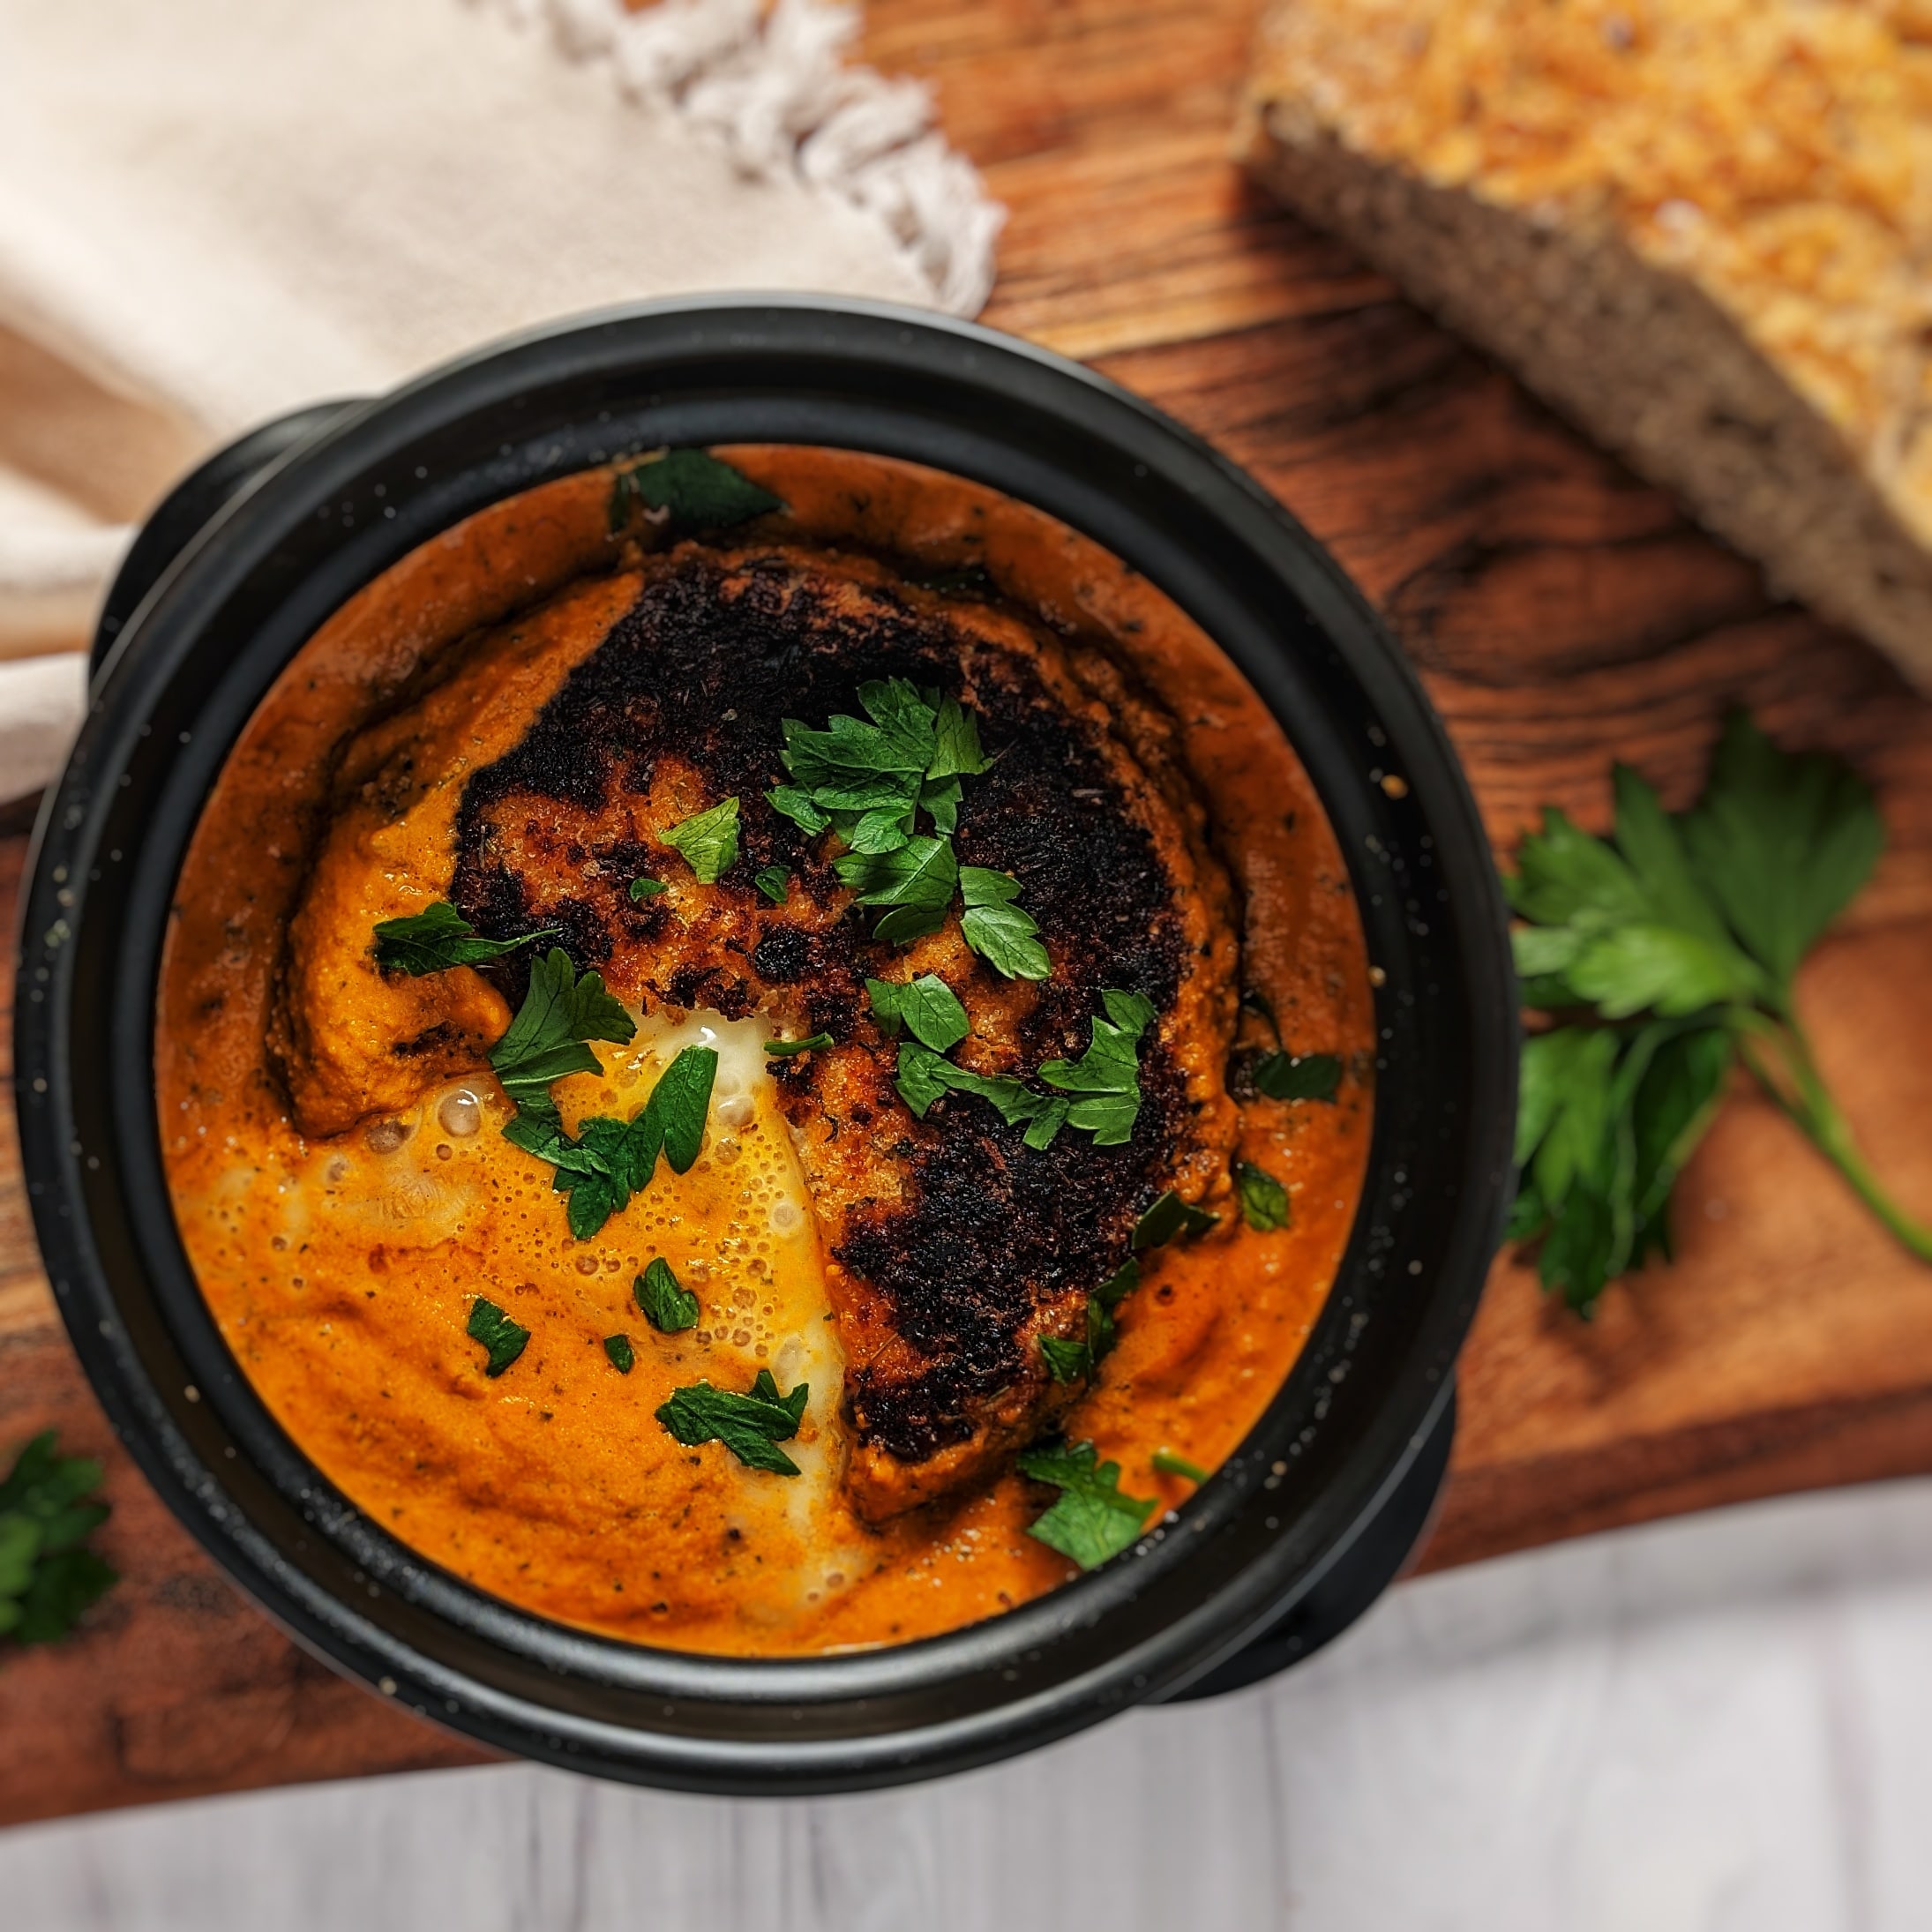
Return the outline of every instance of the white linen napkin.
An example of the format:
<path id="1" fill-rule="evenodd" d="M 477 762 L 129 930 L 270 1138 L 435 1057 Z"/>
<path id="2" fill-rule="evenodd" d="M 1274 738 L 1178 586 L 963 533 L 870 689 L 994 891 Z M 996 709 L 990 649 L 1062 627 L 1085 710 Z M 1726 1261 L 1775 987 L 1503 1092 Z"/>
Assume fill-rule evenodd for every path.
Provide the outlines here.
<path id="1" fill-rule="evenodd" d="M 807 0 L 669 0 L 640 12 L 602 0 L 0 0 L 0 801 L 40 789 L 57 770 L 81 706 L 79 664 L 104 586 L 139 519 L 182 469 L 256 422 L 319 398 L 374 393 L 444 357 L 534 321 L 615 301 L 702 290 L 806 289 L 892 298 L 972 314 L 985 300 L 1001 212 L 936 132 L 925 89 L 845 64 L 857 10 Z"/>

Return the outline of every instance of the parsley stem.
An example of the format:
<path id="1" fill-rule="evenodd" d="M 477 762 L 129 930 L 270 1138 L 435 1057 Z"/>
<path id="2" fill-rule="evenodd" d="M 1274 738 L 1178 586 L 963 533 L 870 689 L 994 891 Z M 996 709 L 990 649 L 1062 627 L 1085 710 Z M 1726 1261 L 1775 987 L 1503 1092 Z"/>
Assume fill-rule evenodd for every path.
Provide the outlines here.
<path id="1" fill-rule="evenodd" d="M 1738 1013 L 1741 1057 L 1764 1090 L 1840 1173 L 1868 1209 L 1906 1249 L 1919 1260 L 1932 1263 L 1932 1227 L 1908 1215 L 1888 1194 L 1861 1151 L 1850 1125 L 1818 1072 L 1808 1037 L 1793 1015 L 1773 1022 L 1757 1014 Z M 1782 1066 L 1776 1073 L 1757 1048 L 1760 1042 L 1772 1045 Z"/>

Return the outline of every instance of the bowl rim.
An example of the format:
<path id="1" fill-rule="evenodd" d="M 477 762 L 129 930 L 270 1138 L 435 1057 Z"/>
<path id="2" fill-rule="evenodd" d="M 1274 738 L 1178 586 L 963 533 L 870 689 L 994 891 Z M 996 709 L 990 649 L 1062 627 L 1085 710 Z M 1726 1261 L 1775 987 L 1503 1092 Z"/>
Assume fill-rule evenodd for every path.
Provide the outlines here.
<path id="1" fill-rule="evenodd" d="M 1392 640 L 1329 554 L 1248 475 L 1149 404 L 1088 370 L 982 326 L 878 303 L 762 297 L 632 304 L 524 331 L 351 409 L 271 465 L 213 518 L 161 573 L 107 653 L 70 765 L 42 805 L 23 904 L 15 1044 L 23 1159 L 41 1244 L 71 1336 L 116 1429 L 173 1511 L 241 1585 L 311 1650 L 431 1719 L 503 1749 L 622 1777 L 718 1791 L 853 1789 L 990 1761 L 1202 1678 L 1328 1572 L 1399 1481 L 1440 1410 L 1508 1206 L 1517 1019 L 1501 897 L 1479 817 L 1442 727 Z M 164 1197 L 150 1063 L 154 964 L 178 859 L 213 775 L 269 679 L 343 597 L 462 514 L 595 461 L 670 442 L 815 442 L 903 456 L 993 484 L 1102 543 L 1175 599 L 1256 684 L 1307 766 L 1341 844 L 1379 966 L 1375 1138 L 1354 1230 L 1315 1332 L 1256 1431 L 1179 1516 L 1156 1524 L 1128 1557 L 986 1622 L 880 1651 L 812 1659 L 733 1659 L 653 1650 L 552 1624 L 463 1584 L 363 1522 L 267 1417 L 200 1304 Z M 1310 736 L 1340 691 L 1365 720 L 1359 743 Z M 1372 1338 L 1394 1352 L 1369 1409 L 1349 1383 Z M 1351 755 L 1403 775 L 1404 793 L 1342 779 Z M 1409 1279 L 1407 1333 L 1375 1298 Z M 730 433 L 755 423 L 802 433 Z"/>

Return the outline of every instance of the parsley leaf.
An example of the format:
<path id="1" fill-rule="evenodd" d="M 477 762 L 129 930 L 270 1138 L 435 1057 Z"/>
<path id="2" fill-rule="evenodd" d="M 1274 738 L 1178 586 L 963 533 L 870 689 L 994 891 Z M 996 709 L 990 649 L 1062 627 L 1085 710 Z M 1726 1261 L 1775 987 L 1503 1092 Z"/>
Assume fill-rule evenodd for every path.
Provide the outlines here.
<path id="1" fill-rule="evenodd" d="M 664 524 L 668 534 L 678 537 L 701 530 L 727 528 L 786 507 L 784 501 L 727 463 L 700 449 L 681 448 L 655 453 L 614 476 L 609 506 L 610 530 L 621 531 L 640 509 Z"/>
<path id="2" fill-rule="evenodd" d="M 620 1374 L 629 1375 L 634 1365 L 634 1351 L 627 1335 L 618 1333 L 604 1338 L 603 1345 L 608 1359 Z"/>
<path id="3" fill-rule="evenodd" d="M 833 869 L 842 883 L 852 887 L 860 906 L 889 908 L 873 928 L 873 939 L 902 944 L 941 927 L 958 880 L 958 866 L 949 841 L 938 835 L 909 837 L 893 850 L 880 852 L 850 851 L 834 859 Z"/>
<path id="4" fill-rule="evenodd" d="M 700 1152 L 718 1056 L 715 1049 L 693 1045 L 681 1050 L 655 1086 L 645 1106 L 629 1122 L 596 1116 L 581 1121 L 576 1141 L 565 1134 L 554 1108 L 544 1113 L 522 1110 L 504 1126 L 504 1138 L 554 1167 L 553 1188 L 567 1194 L 567 1220 L 573 1238 L 588 1240 L 650 1182 L 660 1151 L 676 1172 L 686 1172 Z"/>
<path id="5" fill-rule="evenodd" d="M 485 1375 L 491 1379 L 498 1378 L 520 1357 L 530 1337 L 530 1331 L 511 1320 L 501 1307 L 480 1296 L 472 1304 L 467 1325 L 467 1334 L 486 1350 Z"/>
<path id="6" fill-rule="evenodd" d="M 1514 1239 L 1544 1236 L 1538 1261 L 1544 1284 L 1579 1311 L 1588 1311 L 1608 1281 L 1641 1262 L 1651 1249 L 1669 1254 L 1668 1190 L 1714 1114 L 1736 1053 L 1733 1034 L 1723 1026 L 1659 1020 L 1633 1029 L 1563 1027 L 1524 1042 L 1516 1156 L 1524 1171 L 1509 1231 Z"/>
<path id="7" fill-rule="evenodd" d="M 1032 917 L 1013 902 L 1022 888 L 1007 876 L 982 867 L 959 868 L 951 844 L 963 794 L 962 780 L 989 769 L 974 715 L 953 698 L 898 678 L 867 682 L 857 692 L 865 719 L 835 713 L 822 730 L 785 719 L 783 759 L 794 783 L 775 788 L 766 796 L 772 806 L 809 835 L 834 828 L 848 846 L 834 866 L 862 905 L 887 907 L 872 936 L 902 945 L 940 928 L 957 887 L 965 905 L 961 928 L 968 944 L 1007 977 L 1046 978 L 1052 968 Z M 917 830 L 921 812 L 932 821 L 931 835 Z"/>
<path id="8" fill-rule="evenodd" d="M 947 985 L 935 974 L 927 973 L 906 984 L 869 978 L 865 982 L 872 1007 L 882 1032 L 891 1038 L 898 1038 L 902 1026 L 916 1040 L 940 1053 L 966 1037 L 970 1030 L 966 1010 Z"/>
<path id="9" fill-rule="evenodd" d="M 961 929 L 967 944 L 1006 977 L 1043 980 L 1052 977 L 1051 959 L 1037 937 L 1037 923 L 1015 902 L 1022 888 L 1009 875 L 982 867 L 965 866 L 959 872 L 963 910 Z"/>
<path id="10" fill-rule="evenodd" d="M 1112 1311 L 1139 1284 L 1140 1269 L 1138 1262 L 1129 1257 L 1113 1275 L 1088 1298 L 1084 1311 L 1084 1334 L 1076 1339 L 1048 1336 L 1040 1337 L 1040 1346 L 1053 1380 L 1065 1384 L 1093 1373 L 1115 1344 L 1118 1328 Z"/>
<path id="11" fill-rule="evenodd" d="M 832 1046 L 835 1043 L 833 1036 L 823 1031 L 806 1037 L 791 1040 L 768 1039 L 764 1044 L 764 1050 L 768 1055 L 781 1058 L 788 1058 Z"/>
<path id="12" fill-rule="evenodd" d="M 517 1015 L 488 1058 L 508 1097 L 520 1112 L 554 1120 L 558 1114 L 548 1090 L 554 1081 L 573 1074 L 600 1071 L 601 1064 L 587 1043 L 594 1039 L 625 1045 L 635 1036 L 635 1022 L 605 990 L 601 976 L 593 970 L 577 977 L 566 953 L 553 947 L 546 957 L 533 962 L 528 990 Z"/>
<path id="13" fill-rule="evenodd" d="M 1038 1077 L 1049 1086 L 1086 1097 L 1073 1102 L 1066 1118 L 1074 1127 L 1091 1131 L 1097 1146 L 1123 1145 L 1129 1140 L 1142 1099 L 1138 1081 L 1138 1042 L 1157 1015 L 1153 1004 L 1139 993 L 1103 990 L 1102 998 L 1108 1017 L 1092 1021 L 1091 1045 L 1078 1061 L 1055 1060 L 1041 1064 Z"/>
<path id="14" fill-rule="evenodd" d="M 698 1321 L 701 1308 L 697 1295 L 679 1284 L 668 1262 L 659 1256 L 654 1257 L 634 1284 L 634 1294 L 639 1307 L 653 1328 L 663 1333 L 676 1333 L 693 1328 Z"/>
<path id="15" fill-rule="evenodd" d="M 916 1119 L 923 1119 L 932 1105 L 948 1090 L 948 1075 L 955 1071 L 940 1054 L 910 1041 L 900 1046 L 895 1081 L 895 1090 Z"/>
<path id="16" fill-rule="evenodd" d="M 1218 1216 L 1186 1202 L 1171 1189 L 1160 1194 L 1139 1218 L 1133 1232 L 1131 1246 L 1136 1254 L 1163 1247 L 1180 1235 L 1195 1236 L 1218 1224 Z"/>
<path id="17" fill-rule="evenodd" d="M 711 885 L 738 859 L 739 800 L 734 796 L 664 830 L 658 842 L 676 849 L 684 857 L 700 884 Z"/>
<path id="18" fill-rule="evenodd" d="M 1272 1099 L 1285 1102 L 1302 1100 L 1334 1102 L 1343 1066 L 1338 1056 L 1331 1054 L 1292 1055 L 1282 1050 L 1263 1055 L 1254 1065 L 1251 1076 L 1256 1090 Z"/>
<path id="19" fill-rule="evenodd" d="M 1031 1450 L 1018 1457 L 1018 1466 L 1029 1478 L 1060 1488 L 1060 1498 L 1029 1527 L 1029 1534 L 1090 1570 L 1134 1545 L 1157 1502 L 1122 1494 L 1119 1489 L 1120 1465 L 1112 1461 L 1099 1464 L 1090 1441 L 1066 1447 Z"/>
<path id="20" fill-rule="evenodd" d="M 679 1051 L 652 1092 L 647 1111 L 655 1115 L 666 1161 L 675 1173 L 683 1174 L 696 1162 L 700 1148 L 719 1058 L 715 1049 L 694 1045 Z"/>
<path id="21" fill-rule="evenodd" d="M 1569 1022 L 1531 1037 L 1522 1053 L 1517 1146 L 1520 1182 L 1509 1234 L 1534 1242 L 1543 1284 L 1586 1314 L 1608 1281 L 1669 1246 L 1668 1191 L 1715 1114 L 1733 1066 L 1741 1062 L 1906 1247 L 1932 1262 L 1932 1230 L 1906 1217 L 1877 1183 L 1823 1081 L 1793 1001 L 1793 980 L 1804 954 L 1868 878 L 1884 836 L 1869 790 L 1835 759 L 1782 754 L 1741 714 L 1728 721 L 1696 807 L 1674 819 L 1641 776 L 1617 769 L 1614 835 L 1597 839 L 1554 810 L 1522 844 L 1509 896 L 1524 923 L 1512 935 L 1524 1005 L 1549 1009 L 1593 1008 L 1594 1022 Z"/>
<path id="22" fill-rule="evenodd" d="M 116 1572 L 85 1543 L 110 1514 L 108 1504 L 86 1500 L 101 1486 L 103 1467 L 94 1459 L 58 1456 L 55 1432 L 49 1429 L 25 1443 L 0 1486 L 0 1636 L 10 1636 L 21 1645 L 50 1642 L 68 1633 L 84 1612 L 117 1580 Z"/>
<path id="23" fill-rule="evenodd" d="M 1287 1190 L 1284 1184 L 1258 1166 L 1245 1161 L 1237 1161 L 1232 1168 L 1236 1191 L 1245 1221 L 1250 1228 L 1261 1232 L 1289 1227 L 1292 1211 Z"/>
<path id="24" fill-rule="evenodd" d="M 665 882 L 650 877 L 641 876 L 633 880 L 628 888 L 628 895 L 633 903 L 640 903 L 647 899 L 661 895 L 669 889 Z"/>
<path id="25" fill-rule="evenodd" d="M 1738 938 L 1764 969 L 1785 1004 L 1800 960 L 1868 879 L 1884 842 L 1884 829 L 1869 789 L 1838 760 L 1816 754 L 1791 758 L 1779 753 L 1742 712 L 1730 717 L 1714 756 L 1708 786 L 1696 808 L 1682 821 L 1684 835 L 1697 872 Z"/>
<path id="26" fill-rule="evenodd" d="M 774 865 L 761 869 L 754 876 L 753 883 L 759 892 L 775 903 L 783 905 L 788 895 L 790 878 L 789 870 L 782 865 Z"/>
<path id="27" fill-rule="evenodd" d="M 832 821 L 830 814 L 819 807 L 809 792 L 792 786 L 779 786 L 766 793 L 768 802 L 780 813 L 790 820 L 810 836 L 827 829 Z"/>
<path id="28" fill-rule="evenodd" d="M 556 928 L 545 928 L 503 941 L 476 937 L 474 927 L 448 903 L 438 902 L 416 915 L 378 922 L 373 928 L 377 963 L 381 968 L 417 977 L 458 966 L 476 966 L 497 959 L 537 940 L 555 935 Z"/>
<path id="29" fill-rule="evenodd" d="M 797 1435 L 809 1397 L 809 1386 L 802 1382 L 783 1397 L 768 1370 L 760 1370 L 747 1396 L 715 1389 L 704 1382 L 678 1389 L 655 1412 L 656 1419 L 679 1442 L 693 1448 L 714 1440 L 720 1441 L 742 1464 L 775 1473 L 797 1476 L 800 1469 L 776 1444 Z"/>
<path id="30" fill-rule="evenodd" d="M 1039 1079 L 1062 1091 L 1044 1094 L 1013 1075 L 984 1076 L 956 1067 L 920 1037 L 904 1042 L 899 1050 L 895 1087 L 915 1118 L 921 1118 L 947 1090 L 987 1100 L 1008 1126 L 1025 1125 L 1027 1146 L 1045 1149 L 1068 1124 L 1093 1134 L 1097 1147 L 1124 1144 L 1129 1138 L 1139 1105 L 1137 1042 L 1156 1016 L 1156 1008 L 1140 994 L 1107 990 L 1101 995 L 1109 1017 L 1092 1022 L 1092 1045 L 1077 1063 L 1053 1060 L 1039 1067 Z M 921 1024 L 956 1023 L 963 1037 L 965 1014 L 917 1012 L 908 999 L 933 975 L 885 993 L 880 1025 L 895 1034 L 902 1021 L 917 1037 Z M 868 981 L 876 1012 L 887 982 Z"/>

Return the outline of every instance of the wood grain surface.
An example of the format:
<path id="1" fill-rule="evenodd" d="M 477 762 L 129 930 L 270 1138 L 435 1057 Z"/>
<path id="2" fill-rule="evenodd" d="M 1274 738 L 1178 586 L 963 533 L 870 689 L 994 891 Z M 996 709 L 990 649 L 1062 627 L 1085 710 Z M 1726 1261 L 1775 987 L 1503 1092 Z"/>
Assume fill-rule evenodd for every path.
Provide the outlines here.
<path id="1" fill-rule="evenodd" d="M 1448 722 L 1496 842 L 1505 849 L 1546 800 L 1604 826 L 1613 759 L 1637 764 L 1676 806 L 1693 796 L 1724 710 L 1744 701 L 1780 739 L 1839 751 L 1878 787 L 1891 842 L 1877 879 L 1805 972 L 1801 997 L 1823 1063 L 1884 1176 L 1910 1206 L 1932 1214 L 1932 1026 L 1921 994 L 1932 951 L 1932 714 L 1870 650 L 1768 595 L 1760 575 L 1401 300 L 1387 281 L 1267 203 L 1225 159 L 1252 13 L 1245 0 L 872 0 L 868 56 L 933 82 L 947 127 L 1012 211 L 989 322 L 1084 358 L 1178 416 L 1250 468 L 1337 553 L 1391 621 Z M 1932 1276 L 1894 1248 L 1769 1105 L 1741 1089 L 1681 1186 L 1679 1261 L 1614 1289 L 1587 1327 L 1547 1303 L 1514 1258 L 1498 1262 L 1464 1361 L 1460 1427 L 1447 1499 L 1424 1562 L 1438 1567 L 1613 1524 L 1787 1490 L 1932 1468 Z M 482 1754 L 384 1705 L 303 1656 L 213 1571 L 121 1456 L 70 1354 L 30 1240 L 9 1108 L 0 1119 L 0 1444 L 56 1424 L 68 1446 L 105 1456 L 116 1515 L 100 1539 L 125 1577 L 73 1642 L 0 1663 L 0 1821 L 292 1779 L 473 1761 Z M 0 891 L 11 902 L 25 842 L 0 842 Z"/>

